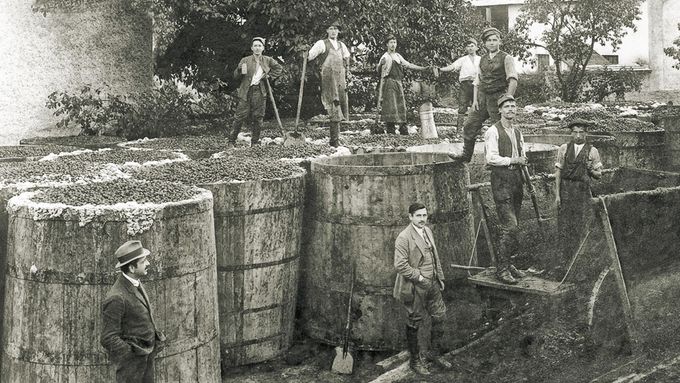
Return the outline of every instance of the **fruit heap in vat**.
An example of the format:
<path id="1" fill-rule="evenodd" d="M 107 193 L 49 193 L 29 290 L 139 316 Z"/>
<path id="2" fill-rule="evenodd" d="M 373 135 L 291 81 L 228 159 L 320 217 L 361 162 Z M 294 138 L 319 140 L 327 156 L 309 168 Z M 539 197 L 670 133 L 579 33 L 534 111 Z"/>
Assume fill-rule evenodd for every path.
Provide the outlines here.
<path id="1" fill-rule="evenodd" d="M 603 108 L 593 109 L 589 108 L 578 109 L 564 119 L 561 125 L 563 129 L 571 122 L 577 119 L 581 119 L 591 122 L 593 125 L 589 131 L 593 133 L 620 132 L 627 132 L 634 131 L 639 132 L 660 130 L 653 123 L 634 118 L 619 117 Z"/>
<path id="2" fill-rule="evenodd" d="M 131 173 L 134 178 L 149 180 L 163 180 L 183 183 L 189 185 L 196 185 L 223 182 L 241 182 L 267 179 L 286 178 L 304 171 L 293 163 L 263 158 L 233 157 L 221 157 L 173 163 L 151 168 L 140 168 Z"/>
<path id="3" fill-rule="evenodd" d="M 126 147 L 149 149 L 164 150 L 187 151 L 211 151 L 218 152 L 226 149 L 228 144 L 227 137 L 220 135 L 207 135 L 205 136 L 181 136 L 151 139 L 142 139 L 135 141 L 127 142 L 122 145 Z"/>
<path id="4" fill-rule="evenodd" d="M 5 158 L 32 157 L 43 157 L 50 154 L 56 154 L 64 152 L 69 152 L 78 150 L 77 147 L 53 145 L 19 145 L 17 146 L 0 146 L 0 159 Z"/>
<path id="5" fill-rule="evenodd" d="M 224 152 L 219 154 L 218 157 L 228 156 L 252 158 L 257 159 L 265 158 L 270 159 L 303 159 L 334 155 L 340 151 L 326 143 L 317 145 L 310 143 L 306 143 L 301 145 L 286 146 L 280 145 L 272 145 L 248 147 L 238 148 Z"/>
<path id="6" fill-rule="evenodd" d="M 441 138 L 429 139 L 424 139 L 419 134 L 403 136 L 404 135 L 382 134 L 377 135 L 363 135 L 341 136 L 341 142 L 342 144 L 349 147 L 355 146 L 368 147 L 405 147 L 439 143 L 443 141 Z"/>
<path id="7" fill-rule="evenodd" d="M 171 161 L 183 161 L 189 158 L 184 154 L 167 151 L 141 150 L 132 149 L 130 150 L 123 150 L 101 149 L 96 151 L 86 150 L 88 149 L 67 153 L 63 153 L 59 155 L 49 155 L 44 157 L 39 161 L 44 162 L 54 161 L 59 162 L 75 162 L 98 163 L 109 163 L 121 165 L 129 164 L 156 165 Z"/>
<path id="8" fill-rule="evenodd" d="M 0 163 L 0 188 L 11 185 L 19 187 L 54 186 L 75 182 L 88 182 L 109 180 L 123 177 L 127 177 L 119 168 L 114 165 L 80 161 L 75 162 L 57 161 L 30 161 L 28 162 L 16 162 Z"/>
<path id="9" fill-rule="evenodd" d="M 7 205 L 8 214 L 22 206 L 28 206 L 34 220 L 44 220 L 59 217 L 69 220 L 77 219 L 80 226 L 85 226 L 96 218 L 105 216 L 112 221 L 122 221 L 127 223 L 127 234 L 132 235 L 140 234 L 151 228 L 159 213 L 168 206 L 194 200 L 200 203 L 211 203 L 212 199 L 210 192 L 206 190 L 176 183 L 158 180 L 152 182 L 143 180 L 118 179 L 109 181 L 84 184 L 71 184 L 64 186 L 23 193 L 10 199 Z"/>
<path id="10" fill-rule="evenodd" d="M 79 135 L 77 136 L 47 137 L 35 137 L 27 139 L 21 141 L 21 144 L 42 145 L 51 144 L 80 147 L 99 147 L 112 146 L 125 140 L 122 137 L 101 135 L 102 136 Z"/>

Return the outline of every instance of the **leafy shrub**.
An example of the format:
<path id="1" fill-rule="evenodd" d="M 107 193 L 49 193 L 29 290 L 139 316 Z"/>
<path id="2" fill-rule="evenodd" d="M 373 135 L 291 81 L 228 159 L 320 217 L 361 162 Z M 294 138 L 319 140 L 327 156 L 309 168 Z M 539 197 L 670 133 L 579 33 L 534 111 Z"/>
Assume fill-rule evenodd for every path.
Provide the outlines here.
<path id="1" fill-rule="evenodd" d="M 554 74 L 546 71 L 547 72 L 539 72 L 528 74 L 521 74 L 519 77 L 517 90 L 515 94 L 515 97 L 520 105 L 538 104 L 552 100 L 558 97 L 559 91 L 556 85 L 556 78 Z"/>
<path id="2" fill-rule="evenodd" d="M 602 70 L 588 71 L 585 76 L 584 84 L 580 97 L 582 101 L 601 102 L 610 95 L 615 94 L 617 100 L 624 100 L 626 92 L 635 91 L 639 91 L 642 83 L 642 74 L 636 72 L 629 68 L 625 68 L 618 70 L 611 70 L 605 66 Z"/>

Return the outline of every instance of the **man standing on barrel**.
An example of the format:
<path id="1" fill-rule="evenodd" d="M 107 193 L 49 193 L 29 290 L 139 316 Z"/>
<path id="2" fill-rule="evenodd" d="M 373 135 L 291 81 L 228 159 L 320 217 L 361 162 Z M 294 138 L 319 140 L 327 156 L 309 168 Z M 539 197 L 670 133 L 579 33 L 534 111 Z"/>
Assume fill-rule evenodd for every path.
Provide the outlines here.
<path id="1" fill-rule="evenodd" d="M 510 95 L 503 95 L 497 99 L 497 106 L 500 110 L 501 119 L 488 129 L 485 135 L 485 155 L 487 166 L 491 168 L 491 175 L 490 182 L 501 231 L 501 237 L 496 266 L 496 278 L 503 283 L 510 284 L 517 284 L 516 278 L 525 278 L 525 274 L 510 263 L 510 258 L 519 252 L 518 222 L 523 196 L 523 183 L 521 166 L 527 165 L 527 159 L 524 154 L 524 145 L 523 136 L 519 129 L 514 128 L 512 122 L 516 112 L 516 103 L 514 97 Z"/>
<path id="2" fill-rule="evenodd" d="M 243 124 L 249 122 L 251 126 L 251 147 L 259 143 L 261 127 L 265 111 L 266 101 L 268 92 L 266 80 L 269 77 L 278 77 L 281 73 L 282 67 L 275 59 L 263 55 L 265 40 L 260 37 L 254 37 L 251 44 L 252 55 L 242 58 L 233 74 L 235 79 L 241 81 L 238 90 L 238 105 L 235 114 L 235 118 L 229 138 L 230 145 L 234 145 Z"/>
<path id="3" fill-rule="evenodd" d="M 576 251 L 588 227 L 588 212 L 589 200 L 592 196 L 590 184 L 592 178 L 599 179 L 602 175 L 601 171 L 603 167 L 598 150 L 585 140 L 590 123 L 587 121 L 578 119 L 569 123 L 568 127 L 571 131 L 571 142 L 561 145 L 558 151 L 558 157 L 555 176 L 556 186 L 556 205 L 558 209 L 558 229 L 565 261 L 571 259 Z"/>
<path id="4" fill-rule="evenodd" d="M 330 120 L 330 145 L 336 147 L 339 145 L 339 122 L 348 119 L 348 110 L 347 83 L 346 78 L 350 60 L 350 53 L 345 44 L 338 39 L 340 25 L 337 21 L 328 26 L 327 32 L 327 38 L 316 42 L 309 51 L 308 57 L 308 61 L 316 60 L 318 56 L 321 70 L 321 99 L 324 107 Z"/>
<path id="5" fill-rule="evenodd" d="M 385 124 L 387 129 L 387 133 L 395 134 L 395 125 L 399 125 L 399 133 L 402 135 L 408 135 L 406 120 L 406 106 L 402 81 L 404 73 L 404 68 L 421 71 L 428 68 L 412 64 L 404 59 L 400 54 L 396 52 L 397 44 L 397 40 L 395 36 L 389 35 L 385 41 L 387 47 L 387 51 L 381 58 L 377 66 L 377 70 L 381 79 L 379 84 L 382 88 L 378 90 L 382 97 L 381 102 L 381 119 Z"/>
<path id="6" fill-rule="evenodd" d="M 441 358 L 442 344 L 444 336 L 444 321 L 446 317 L 446 308 L 441 293 L 444 289 L 444 277 L 440 261 L 432 232 L 426 225 L 428 214 L 426 207 L 420 203 L 413 203 L 408 210 L 410 223 L 398 236 L 395 242 L 394 265 L 397 271 L 397 275 L 393 292 L 394 298 L 403 303 L 408 313 L 406 331 L 407 344 L 410 355 L 410 367 L 417 373 L 423 375 L 429 375 L 428 362 L 433 362 L 443 369 L 448 369 L 452 367 L 451 363 Z M 421 322 L 425 315 L 430 315 L 432 320 L 431 335 L 431 348 L 426 352 L 419 352 L 418 331 Z"/>
<path id="7" fill-rule="evenodd" d="M 478 74 L 473 84 L 473 98 L 471 110 L 464 124 L 463 136 L 464 140 L 464 146 L 462 155 L 450 155 L 454 159 L 464 162 L 469 163 L 473 155 L 476 138 L 480 132 L 484 121 L 489 117 L 492 123 L 497 122 L 500 118 L 497 102 L 500 97 L 507 94 L 513 97 L 516 90 L 518 78 L 514 65 L 514 59 L 507 53 L 500 50 L 501 34 L 497 28 L 487 28 L 482 33 L 481 38 L 488 52 L 480 58 Z"/>
<path id="8" fill-rule="evenodd" d="M 120 268 L 121 273 L 112 287 L 107 294 L 102 305 L 103 325 L 101 337 L 101 344 L 108 353 L 110 360 L 116 365 L 116 383 L 154 383 L 154 362 L 155 356 L 163 347 L 165 340 L 165 335 L 156 328 L 149 298 L 139 279 L 146 275 L 149 264 L 147 257 L 151 252 L 142 247 L 141 241 L 127 241 L 116 250 L 115 255 L 118 261 L 116 268 Z"/>
<path id="9" fill-rule="evenodd" d="M 477 54 L 478 47 L 475 39 L 471 38 L 466 41 L 466 55 L 459 58 L 453 63 L 447 67 L 439 68 L 441 72 L 459 71 L 459 84 L 460 86 L 458 98 L 458 103 L 457 128 L 462 129 L 467 112 L 473 101 L 473 97 L 474 87 L 473 82 L 477 77 L 478 70 L 480 62 L 480 58 Z"/>

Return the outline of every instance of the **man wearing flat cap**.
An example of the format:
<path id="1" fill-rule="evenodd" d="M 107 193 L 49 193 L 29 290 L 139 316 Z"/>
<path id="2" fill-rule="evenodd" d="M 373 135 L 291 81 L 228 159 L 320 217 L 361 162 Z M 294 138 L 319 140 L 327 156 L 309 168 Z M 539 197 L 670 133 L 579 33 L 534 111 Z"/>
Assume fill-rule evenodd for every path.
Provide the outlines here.
<path id="1" fill-rule="evenodd" d="M 467 54 L 459 58 L 451 64 L 445 67 L 440 68 L 441 72 L 459 71 L 459 84 L 458 105 L 457 128 L 462 129 L 468 109 L 471 105 L 473 100 L 473 93 L 474 89 L 473 82 L 477 77 L 480 60 L 480 56 L 477 55 L 477 40 L 470 38 L 466 40 L 465 50 Z"/>
<path id="2" fill-rule="evenodd" d="M 265 112 L 266 103 L 268 91 L 266 81 L 267 77 L 276 78 L 282 73 L 282 67 L 275 59 L 263 55 L 265 40 L 259 36 L 252 39 L 251 50 L 253 54 L 241 59 L 232 76 L 237 80 L 241 82 L 237 92 L 239 101 L 235 114 L 235 119 L 229 137 L 229 141 L 231 145 L 235 144 L 241 128 L 244 124 L 249 123 L 251 130 L 251 146 L 258 145 L 262 123 Z"/>
<path id="3" fill-rule="evenodd" d="M 450 155 L 456 159 L 463 162 L 469 163 L 473 155 L 476 138 L 480 132 L 484 121 L 490 117 L 492 124 L 500 119 L 497 102 L 500 97 L 507 94 L 513 96 L 516 90 L 518 78 L 514 65 L 514 59 L 507 53 L 500 50 L 501 35 L 497 28 L 487 28 L 482 32 L 481 39 L 487 51 L 480 59 L 478 73 L 473 83 L 473 100 L 470 114 L 465 121 L 463 133 L 464 147 L 462 156 Z"/>
<path id="4" fill-rule="evenodd" d="M 519 249 L 518 226 L 518 219 L 523 197 L 522 167 L 528 163 L 525 155 L 523 135 L 520 130 L 514 127 L 512 123 L 516 112 L 516 103 L 514 97 L 510 95 L 501 95 L 496 102 L 502 118 L 485 132 L 485 157 L 487 166 L 491 169 L 491 188 L 500 226 L 501 235 L 500 244 L 497 256 L 496 275 L 497 279 L 503 283 L 510 284 L 516 284 L 518 279 L 525 277 L 525 272 L 519 270 L 509 262 L 511 257 L 516 255 Z"/>
<path id="5" fill-rule="evenodd" d="M 348 119 L 348 110 L 347 83 L 346 79 L 350 57 L 350 53 L 345 44 L 338 39 L 340 25 L 337 21 L 330 24 L 327 29 L 327 39 L 319 40 L 310 48 L 308 55 L 308 61 L 312 61 L 318 58 L 321 71 L 321 100 L 324 107 L 330 120 L 330 146 L 339 146 L 339 122 Z"/>
<path id="6" fill-rule="evenodd" d="M 107 294 L 102 305 L 103 321 L 102 325 L 101 344 L 108 353 L 110 359 L 116 367 L 116 383 L 149 383 L 154 382 L 154 357 L 165 344 L 165 335 L 157 329 L 149 299 L 141 282 L 140 278 L 146 275 L 149 264 L 147 257 L 151 252 L 143 247 L 141 241 L 127 241 L 116 250 L 115 255 L 118 261 L 115 268 L 120 269 L 121 273 L 112 287 Z"/>
<path id="7" fill-rule="evenodd" d="M 404 73 L 404 68 L 421 71 L 428 68 L 412 64 L 404 59 L 400 54 L 396 52 L 397 44 L 397 40 L 395 36 L 391 35 L 385 40 L 387 51 L 381 58 L 377 66 L 377 70 L 381 78 L 382 90 L 381 111 L 381 118 L 387 128 L 387 133 L 395 133 L 395 125 L 399 125 L 399 133 L 403 135 L 408 135 L 406 123 L 406 106 L 402 81 Z"/>
<path id="8" fill-rule="evenodd" d="M 555 180 L 556 190 L 556 204 L 558 211 L 558 230 L 563 254 L 563 258 L 558 267 L 559 268 L 567 261 L 573 257 L 586 233 L 589 224 L 588 213 L 588 201 L 592 197 L 591 186 L 591 179 L 599 179 L 602 175 L 601 171 L 603 167 L 598 150 L 586 141 L 587 132 L 591 124 L 585 120 L 577 119 L 570 122 L 567 127 L 571 130 L 571 141 L 560 146 L 556 166 Z"/>

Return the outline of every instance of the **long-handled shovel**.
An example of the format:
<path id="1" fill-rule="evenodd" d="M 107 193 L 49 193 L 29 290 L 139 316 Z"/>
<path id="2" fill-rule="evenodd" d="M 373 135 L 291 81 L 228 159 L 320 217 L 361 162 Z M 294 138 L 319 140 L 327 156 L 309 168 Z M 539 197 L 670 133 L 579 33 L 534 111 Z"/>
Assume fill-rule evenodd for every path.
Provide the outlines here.
<path id="1" fill-rule="evenodd" d="M 272 103 L 273 108 L 278 125 L 282 136 L 285 137 L 285 135 L 278 111 L 275 101 L 270 83 L 268 77 L 265 77 L 265 79 L 269 96 Z"/>
<path id="2" fill-rule="evenodd" d="M 303 63 L 300 83 L 300 87 L 297 108 L 295 123 L 294 128 L 294 132 L 286 132 L 284 139 L 284 146 L 300 145 L 305 143 L 305 138 L 303 134 L 299 133 L 298 127 L 302 104 L 306 72 L 308 53 L 304 51 L 303 56 Z"/>
<path id="3" fill-rule="evenodd" d="M 385 130 L 381 125 L 382 104 L 383 94 L 383 84 L 384 80 L 381 74 L 378 91 L 377 112 L 377 117 L 375 125 L 371 132 L 375 134 L 375 133 L 379 132 L 384 134 Z"/>
<path id="4" fill-rule="evenodd" d="M 343 374 L 352 374 L 353 370 L 353 356 L 348 352 L 349 346 L 349 340 L 351 325 L 351 315 L 352 299 L 355 281 L 355 268 L 352 262 L 350 276 L 350 288 L 347 312 L 347 316 L 345 330 L 343 336 L 343 341 L 342 346 L 337 346 L 335 349 L 336 355 L 333 361 L 332 368 L 332 372 Z"/>

